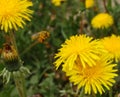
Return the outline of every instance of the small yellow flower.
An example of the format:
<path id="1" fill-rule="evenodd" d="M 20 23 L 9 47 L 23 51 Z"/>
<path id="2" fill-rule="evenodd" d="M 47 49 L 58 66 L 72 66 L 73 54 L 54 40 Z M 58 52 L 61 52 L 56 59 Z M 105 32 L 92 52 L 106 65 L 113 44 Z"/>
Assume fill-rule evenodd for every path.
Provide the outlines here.
<path id="1" fill-rule="evenodd" d="M 100 29 L 101 28 L 102 29 L 110 27 L 112 24 L 113 26 L 114 20 L 113 22 L 113 17 L 107 13 L 101 13 L 97 15 L 92 19 L 91 23 L 94 29 L 95 28 L 98 29 L 96 28 Z"/>
<path id="2" fill-rule="evenodd" d="M 85 6 L 86 8 L 90 8 L 93 7 L 95 2 L 93 1 L 95 0 L 85 0 Z"/>
<path id="3" fill-rule="evenodd" d="M 31 6 L 32 6 L 32 2 L 31 2 L 27 0 L 0 0 L 0 29 L 6 31 L 4 32 L 8 32 L 8 31 L 13 29 L 17 30 L 19 26 L 20 27 L 23 28 L 23 24 L 25 24 L 24 20 L 26 20 L 30 21 L 31 13 L 32 15 L 33 11 L 27 8 Z"/>
<path id="4" fill-rule="evenodd" d="M 106 37 L 101 40 L 102 43 L 105 48 L 108 52 L 107 51 L 106 56 L 108 56 L 113 59 L 115 59 L 115 60 L 117 63 L 119 59 L 120 61 L 120 36 L 112 35 L 113 36 Z"/>
<path id="5" fill-rule="evenodd" d="M 66 1 L 64 0 L 52 0 L 52 3 L 56 6 L 60 6 L 62 2 Z"/>
<path id="6" fill-rule="evenodd" d="M 86 68 L 83 68 L 82 65 L 76 64 L 78 63 L 74 64 L 74 65 L 72 70 L 67 70 L 65 71 L 67 76 L 69 76 L 70 83 L 71 82 L 73 82 L 75 86 L 76 84 L 78 87 L 78 89 L 83 88 L 84 88 L 85 94 L 91 94 L 92 92 L 96 94 L 99 92 L 101 94 L 106 91 L 105 90 L 104 88 L 107 88 L 105 89 L 110 90 L 110 88 L 115 82 L 114 78 L 119 75 L 116 73 L 117 69 L 113 67 L 116 67 L 117 64 L 112 64 L 112 60 L 111 62 L 108 57 L 101 57 L 100 60 L 96 61 L 96 65 L 95 65 L 91 67 L 87 65 L 86 64 Z"/>
<path id="7" fill-rule="evenodd" d="M 94 64 L 95 66 L 95 60 L 98 60 L 99 58 L 99 54 L 104 51 L 103 47 L 99 42 L 98 40 L 93 40 L 93 38 L 85 35 L 78 35 L 70 37 L 70 39 L 67 39 L 63 45 L 62 43 L 62 47 L 58 50 L 60 51 L 55 55 L 55 59 L 56 57 L 57 59 L 55 62 L 56 70 L 62 63 L 64 66 L 63 65 L 64 69 L 72 69 L 74 64 L 77 62 L 81 63 L 83 67 L 86 67 L 86 63 L 87 64 L 92 67 Z"/>

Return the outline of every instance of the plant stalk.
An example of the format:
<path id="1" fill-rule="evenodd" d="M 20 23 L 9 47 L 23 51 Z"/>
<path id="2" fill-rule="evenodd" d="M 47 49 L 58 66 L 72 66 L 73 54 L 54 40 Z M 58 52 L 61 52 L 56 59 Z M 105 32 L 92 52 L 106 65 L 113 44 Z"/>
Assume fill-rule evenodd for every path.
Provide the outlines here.
<path id="1" fill-rule="evenodd" d="M 27 97 L 26 93 L 25 84 L 25 79 L 22 73 L 23 72 L 20 72 L 19 70 L 11 73 L 13 73 L 13 76 L 15 83 L 17 89 L 20 97 Z M 16 50 L 18 54 L 18 58 L 19 62 L 18 65 L 19 63 L 22 67 L 23 63 L 24 62 L 22 62 L 18 52 L 17 46 L 14 33 L 12 30 L 9 34 L 11 43 L 13 45 Z"/>
<path id="2" fill-rule="evenodd" d="M 20 55 L 21 56 L 25 54 L 27 52 L 33 47 L 40 42 L 36 41 L 33 43 L 24 50 Z"/>
<path id="3" fill-rule="evenodd" d="M 113 97 L 112 94 L 112 87 L 109 91 L 109 97 Z"/>
<path id="4" fill-rule="evenodd" d="M 103 5 L 106 12 L 109 13 L 109 12 L 106 5 L 106 0 L 103 0 Z"/>
<path id="5" fill-rule="evenodd" d="M 91 95 L 93 96 L 91 97 L 96 97 L 96 95 L 93 91 Z"/>
<path id="6" fill-rule="evenodd" d="M 14 74 L 13 74 L 16 87 L 18 91 L 19 97 L 27 97 L 26 92 L 25 85 L 25 81 L 24 77 L 20 72 L 19 76 L 17 76 Z M 18 72 L 19 72 L 19 71 L 18 70 Z"/>
<path id="7" fill-rule="evenodd" d="M 84 89 L 83 87 L 80 93 L 79 97 L 84 97 L 85 93 L 84 95 Z"/>

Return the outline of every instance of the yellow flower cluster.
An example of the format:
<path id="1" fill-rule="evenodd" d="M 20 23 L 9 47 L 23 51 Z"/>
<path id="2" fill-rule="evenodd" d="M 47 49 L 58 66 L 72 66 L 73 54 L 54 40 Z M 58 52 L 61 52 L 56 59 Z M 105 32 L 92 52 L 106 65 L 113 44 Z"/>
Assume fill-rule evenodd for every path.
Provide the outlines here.
<path id="1" fill-rule="evenodd" d="M 25 24 L 25 21 L 23 20 L 26 20 L 30 21 L 31 15 L 31 14 L 34 12 L 27 7 L 29 7 L 33 5 L 32 2 L 31 2 L 28 0 L 0 0 L 0 29 L 6 31 L 4 32 L 8 32 L 10 30 L 17 30 L 19 26 L 20 27 L 23 28 L 23 24 Z"/>
<path id="2" fill-rule="evenodd" d="M 69 40 L 68 38 L 61 46 L 62 46 L 59 50 L 59 51 L 55 56 L 56 59 L 55 64 L 57 70 L 59 66 L 62 65 L 62 69 L 66 74 L 69 78 L 70 82 L 72 82 L 79 87 L 77 88 L 79 89 L 83 87 L 84 87 L 85 94 L 91 94 L 93 91 L 95 94 L 99 92 L 101 94 L 106 91 L 105 90 L 104 88 L 105 88 L 109 90 L 110 88 L 115 82 L 114 78 L 117 76 L 118 76 L 116 72 L 118 70 L 115 68 L 117 64 L 112 64 L 114 58 L 116 62 L 117 61 L 120 59 L 120 36 L 116 36 L 114 35 L 97 40 L 85 35 L 77 35 L 75 36 L 71 36 Z"/>

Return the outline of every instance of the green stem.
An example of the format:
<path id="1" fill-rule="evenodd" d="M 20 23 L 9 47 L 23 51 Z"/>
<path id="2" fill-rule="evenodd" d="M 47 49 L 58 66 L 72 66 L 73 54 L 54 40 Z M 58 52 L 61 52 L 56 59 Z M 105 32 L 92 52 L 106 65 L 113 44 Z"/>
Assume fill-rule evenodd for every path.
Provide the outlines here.
<path id="1" fill-rule="evenodd" d="M 9 31 L 9 34 L 11 41 L 12 44 L 15 48 L 18 54 L 19 61 L 22 66 L 20 55 L 19 57 L 19 55 L 17 46 L 15 37 L 14 32 L 15 31 L 11 31 L 10 33 Z"/>
<path id="2" fill-rule="evenodd" d="M 27 52 L 39 42 L 37 41 L 36 41 L 33 43 L 23 51 L 20 55 L 22 55 L 26 53 Z"/>
<path id="3" fill-rule="evenodd" d="M 112 0 L 108 0 L 108 7 L 111 8 L 112 8 Z"/>
<path id="4" fill-rule="evenodd" d="M 106 0 L 103 0 L 103 5 L 106 12 L 109 13 L 109 12 L 106 5 Z"/>
<path id="5" fill-rule="evenodd" d="M 16 86 L 17 89 L 20 97 L 27 97 L 26 93 L 25 84 L 25 80 L 23 74 L 21 74 L 18 70 L 15 74 L 15 71 L 13 75 Z M 17 73 L 18 73 L 18 74 L 17 75 Z"/>
<path id="6" fill-rule="evenodd" d="M 84 97 L 85 93 L 84 95 L 84 89 L 83 87 L 80 93 L 79 97 Z"/>
<path id="7" fill-rule="evenodd" d="M 113 23 L 112 30 L 113 28 L 113 33 L 116 34 L 118 34 L 118 32 L 116 27 Z"/>
<path id="8" fill-rule="evenodd" d="M 18 51 L 17 46 L 15 38 L 14 31 L 10 31 L 12 32 L 9 32 L 9 34 L 11 41 L 12 44 L 15 48 L 18 54 Z"/>
<path id="9" fill-rule="evenodd" d="M 91 97 L 96 97 L 96 95 L 93 91 L 91 95 L 93 96 Z"/>
<path id="10" fill-rule="evenodd" d="M 23 75 L 19 70 L 14 72 L 13 71 L 13 75 L 16 87 L 18 91 L 20 97 L 27 97 L 26 93 L 25 84 L 25 80 Z M 17 46 L 14 33 L 12 30 L 9 34 L 11 41 L 12 44 L 16 50 L 17 51 L 19 60 L 19 63 L 22 67 L 23 63 L 24 62 L 22 62 L 18 52 Z"/>
<path id="11" fill-rule="evenodd" d="M 75 97 L 78 97 L 79 90 L 78 88 L 74 94 Z M 72 88 L 72 90 L 73 90 L 73 89 Z"/>
<path id="12" fill-rule="evenodd" d="M 65 40 L 66 39 L 68 38 L 66 34 L 63 29 L 62 27 L 61 32 L 61 33 Z"/>
<path id="13" fill-rule="evenodd" d="M 112 94 L 112 87 L 109 91 L 109 97 L 113 97 Z"/>

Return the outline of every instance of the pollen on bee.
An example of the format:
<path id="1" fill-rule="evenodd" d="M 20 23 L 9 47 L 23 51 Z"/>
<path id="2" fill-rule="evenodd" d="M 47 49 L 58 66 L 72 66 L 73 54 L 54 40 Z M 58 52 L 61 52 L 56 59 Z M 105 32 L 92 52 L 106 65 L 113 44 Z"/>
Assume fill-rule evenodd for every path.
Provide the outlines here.
<path id="1" fill-rule="evenodd" d="M 31 37 L 32 40 L 35 40 L 41 43 L 43 43 L 50 35 L 50 33 L 46 31 L 40 31 L 40 32 L 33 34 Z"/>

